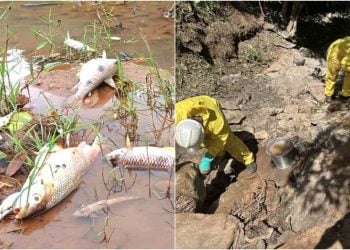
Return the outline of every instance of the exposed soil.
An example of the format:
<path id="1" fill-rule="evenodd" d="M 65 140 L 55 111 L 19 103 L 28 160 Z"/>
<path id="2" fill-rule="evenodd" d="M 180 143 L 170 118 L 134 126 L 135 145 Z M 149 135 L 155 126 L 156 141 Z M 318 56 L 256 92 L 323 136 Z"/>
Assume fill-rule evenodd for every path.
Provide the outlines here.
<path id="1" fill-rule="evenodd" d="M 325 71 L 324 51 L 320 54 L 320 48 L 326 49 L 329 44 L 329 37 L 318 42 L 314 53 L 312 47 L 305 48 L 298 44 L 282 39 L 272 24 L 264 22 L 261 18 L 235 3 L 221 5 L 218 10 L 209 5 L 199 6 L 193 3 L 183 2 L 179 4 L 177 26 L 177 100 L 204 94 L 216 97 L 221 103 L 226 117 L 230 122 L 231 128 L 255 154 L 258 167 L 257 173 L 250 175 L 239 171 L 240 165 L 233 162 L 237 177 L 225 176 L 222 171 L 227 163 L 227 158 L 218 159 L 214 169 L 204 181 L 205 188 L 198 184 L 198 173 L 188 166 L 176 169 L 180 174 L 193 182 L 185 181 L 187 191 L 177 185 L 177 213 L 199 213 L 208 215 L 213 214 L 226 214 L 228 220 L 236 219 L 236 228 L 232 229 L 234 234 L 226 244 L 234 248 L 270 248 L 283 247 L 309 248 L 340 245 L 344 247 L 349 245 L 344 228 L 348 227 L 347 215 L 350 207 L 349 199 L 347 194 L 350 162 L 344 149 L 349 143 L 349 134 L 345 128 L 349 117 L 347 104 L 339 100 L 327 107 L 323 102 L 323 75 Z M 296 148 L 292 167 L 283 170 L 276 168 L 265 151 L 266 143 L 276 136 L 289 137 Z M 197 241 L 195 232 L 189 235 L 184 224 L 196 223 L 196 215 L 179 216 L 177 223 L 179 232 L 177 239 L 177 248 L 216 247 L 211 243 L 223 236 L 214 234 L 209 227 L 198 232 L 198 240 L 206 234 L 213 238 L 205 243 Z M 177 148 L 179 162 L 186 160 L 198 162 L 199 157 L 188 156 L 183 150 Z M 206 15 L 194 8 L 209 8 L 213 11 Z M 341 225 L 335 234 L 334 239 L 330 240 L 329 232 L 337 229 L 337 225 Z M 304 66 L 296 66 L 299 58 L 306 58 Z M 324 25 L 330 29 L 330 35 L 333 26 Z M 303 45 L 307 38 L 303 37 Z"/>

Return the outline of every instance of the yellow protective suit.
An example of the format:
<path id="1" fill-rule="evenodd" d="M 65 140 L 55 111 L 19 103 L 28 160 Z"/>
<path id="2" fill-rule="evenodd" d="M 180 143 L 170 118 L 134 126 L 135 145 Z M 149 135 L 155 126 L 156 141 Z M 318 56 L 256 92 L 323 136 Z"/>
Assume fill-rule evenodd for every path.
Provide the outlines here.
<path id="1" fill-rule="evenodd" d="M 175 108 L 176 116 L 175 120 L 176 124 L 185 119 L 197 116 L 201 116 L 203 120 L 203 125 L 205 133 L 204 146 L 208 149 L 208 153 L 215 157 L 220 153 L 226 151 L 232 155 L 237 160 L 245 165 L 247 165 L 255 161 L 253 154 L 246 146 L 243 142 L 232 133 L 227 121 L 221 109 L 220 104 L 217 100 L 208 96 L 197 96 L 180 101 L 175 104 Z"/>
<path id="2" fill-rule="evenodd" d="M 339 39 L 333 42 L 329 47 L 327 51 L 327 58 L 326 56 L 327 64 L 326 80 L 325 89 L 325 96 L 333 96 L 334 92 L 335 85 L 338 77 L 338 73 L 342 68 L 345 72 L 345 76 L 344 81 L 342 88 L 342 96 L 350 96 L 350 37 L 344 37 L 346 38 Z"/>

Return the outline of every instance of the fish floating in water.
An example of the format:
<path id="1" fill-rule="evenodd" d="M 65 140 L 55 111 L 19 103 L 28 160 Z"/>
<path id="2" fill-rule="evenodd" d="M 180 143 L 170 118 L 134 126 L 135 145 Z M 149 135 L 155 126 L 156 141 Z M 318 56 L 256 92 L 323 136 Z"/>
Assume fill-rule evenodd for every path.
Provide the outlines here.
<path id="1" fill-rule="evenodd" d="M 73 107 L 81 106 L 84 98 L 93 90 L 97 87 L 104 82 L 113 88 L 116 87 L 115 83 L 112 78 L 113 76 L 117 74 L 117 59 L 106 59 L 106 54 L 104 51 L 102 58 L 91 59 L 83 65 L 79 73 L 78 72 L 79 81 L 75 87 L 73 87 L 73 92 L 75 89 L 76 93 L 65 101 L 64 106 L 68 106 Z"/>
<path id="2" fill-rule="evenodd" d="M 6 62 L 5 65 L 7 72 L 5 75 L 4 79 L 4 83 L 6 87 L 6 90 L 9 94 L 9 91 L 17 89 L 21 84 L 25 82 L 25 79 L 29 76 L 31 72 L 30 69 L 30 65 L 26 60 L 23 54 L 24 50 L 18 49 L 9 49 L 7 52 Z"/>
<path id="3" fill-rule="evenodd" d="M 67 32 L 67 36 L 64 41 L 64 44 L 69 47 L 73 48 L 80 51 L 81 50 L 86 51 L 95 52 L 95 49 L 92 48 L 85 44 L 81 42 L 70 38 L 69 32 Z"/>
<path id="4" fill-rule="evenodd" d="M 124 166 L 131 169 L 146 169 L 165 170 L 169 170 L 173 168 L 175 163 L 175 148 L 171 147 L 160 148 L 160 147 L 145 146 L 143 147 L 121 148 L 113 151 L 105 156 L 106 160 L 113 161 L 118 166 Z"/>
<path id="5" fill-rule="evenodd" d="M 97 136 L 93 144 L 89 145 L 84 142 L 80 143 L 77 147 L 67 148 L 64 149 L 56 146 L 50 151 L 48 146 L 44 146 L 39 152 L 35 160 L 35 166 L 30 173 L 20 192 L 13 194 L 6 198 L 0 206 L 0 219 L 13 211 L 16 219 L 22 219 L 46 210 L 56 205 L 61 201 L 79 186 L 82 177 L 88 168 L 97 156 L 100 150 L 99 141 Z"/>

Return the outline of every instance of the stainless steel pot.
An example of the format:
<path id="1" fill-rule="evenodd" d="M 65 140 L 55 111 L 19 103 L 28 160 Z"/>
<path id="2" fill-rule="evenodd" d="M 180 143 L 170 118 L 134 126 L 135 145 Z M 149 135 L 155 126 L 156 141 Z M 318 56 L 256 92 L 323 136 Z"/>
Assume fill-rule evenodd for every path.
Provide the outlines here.
<path id="1" fill-rule="evenodd" d="M 294 147 L 289 138 L 285 137 L 276 137 L 268 142 L 266 146 L 266 152 L 271 158 L 273 162 L 278 169 L 285 169 L 290 168 L 294 160 L 297 153 Z"/>

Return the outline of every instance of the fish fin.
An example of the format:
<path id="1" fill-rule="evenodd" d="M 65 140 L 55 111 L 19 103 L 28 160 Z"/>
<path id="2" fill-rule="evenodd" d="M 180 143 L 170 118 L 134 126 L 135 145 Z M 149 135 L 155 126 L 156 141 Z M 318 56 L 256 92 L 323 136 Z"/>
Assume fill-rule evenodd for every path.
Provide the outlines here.
<path id="1" fill-rule="evenodd" d="M 102 55 L 102 59 L 107 59 L 106 52 L 107 51 L 103 50 Z"/>
<path id="2" fill-rule="evenodd" d="M 125 147 L 128 148 L 132 148 L 132 147 L 129 135 L 127 133 L 125 140 Z"/>
<path id="3" fill-rule="evenodd" d="M 113 88 L 116 88 L 116 85 L 113 79 L 111 78 L 107 78 L 109 79 L 105 79 L 104 82 L 108 85 Z"/>
<path id="4" fill-rule="evenodd" d="M 175 153 L 175 148 L 173 147 L 164 147 L 164 151 L 165 150 L 170 153 Z"/>
<path id="5" fill-rule="evenodd" d="M 82 106 L 83 102 L 83 100 L 79 98 L 75 95 L 73 95 L 71 96 L 64 101 L 63 106 L 64 107 L 78 108 Z"/>
<path id="6" fill-rule="evenodd" d="M 96 146 L 100 147 L 100 145 L 104 144 L 106 140 L 106 138 L 107 137 L 103 136 L 100 132 L 95 138 L 93 142 L 92 146 L 96 145 Z"/>

